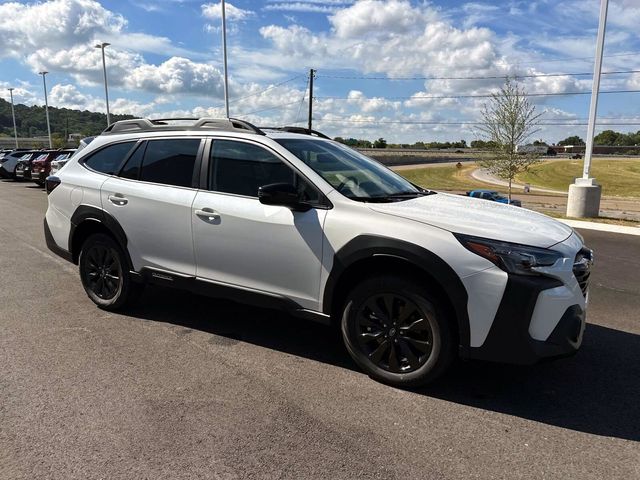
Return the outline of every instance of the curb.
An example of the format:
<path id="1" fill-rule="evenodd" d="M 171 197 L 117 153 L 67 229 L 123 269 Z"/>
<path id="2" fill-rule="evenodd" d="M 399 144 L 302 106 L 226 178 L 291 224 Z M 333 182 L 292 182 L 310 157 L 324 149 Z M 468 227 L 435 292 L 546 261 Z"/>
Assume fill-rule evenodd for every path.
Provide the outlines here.
<path id="1" fill-rule="evenodd" d="M 574 228 L 594 230 L 616 233 L 626 234 L 640 236 L 640 227 L 626 226 L 617 225 L 584 221 L 560 219 L 555 219 Z"/>

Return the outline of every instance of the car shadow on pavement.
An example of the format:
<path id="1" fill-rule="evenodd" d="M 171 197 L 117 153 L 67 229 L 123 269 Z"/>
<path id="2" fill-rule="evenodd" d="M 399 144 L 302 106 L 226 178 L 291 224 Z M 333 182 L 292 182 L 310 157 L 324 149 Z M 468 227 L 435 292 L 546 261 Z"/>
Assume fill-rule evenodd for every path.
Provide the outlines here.
<path id="1" fill-rule="evenodd" d="M 420 393 L 449 401 L 498 412 L 555 426 L 592 434 L 640 441 L 640 335 L 588 323 L 581 350 L 573 357 L 546 362 L 527 367 L 522 367 L 480 362 L 465 362 L 458 366 L 445 378 L 432 387 L 421 389 Z"/>
<path id="2" fill-rule="evenodd" d="M 472 361 L 459 363 L 435 384 L 412 391 L 414 393 L 586 433 L 640 441 L 640 335 L 625 332 L 601 326 L 588 324 L 583 346 L 576 356 L 524 367 Z M 140 304 L 125 312 L 130 316 L 176 325 L 209 333 L 213 345 L 245 342 L 353 370 L 359 370 L 348 355 L 335 329 L 275 311 L 256 308 L 224 300 L 215 300 L 185 292 L 149 287 Z"/>

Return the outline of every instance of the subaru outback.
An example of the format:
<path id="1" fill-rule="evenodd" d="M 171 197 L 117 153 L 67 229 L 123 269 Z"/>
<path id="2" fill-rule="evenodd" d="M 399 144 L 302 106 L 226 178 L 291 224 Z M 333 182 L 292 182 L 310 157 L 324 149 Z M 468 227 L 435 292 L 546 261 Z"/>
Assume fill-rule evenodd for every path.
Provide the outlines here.
<path id="1" fill-rule="evenodd" d="M 338 327 L 350 356 L 366 373 L 379 381 L 403 387 L 425 384 L 440 376 L 457 357 L 526 364 L 574 353 L 582 343 L 592 254 L 578 234 L 563 223 L 526 209 L 420 188 L 373 160 L 315 131 L 292 127 L 262 129 L 237 119 L 161 120 L 134 119 L 116 122 L 70 159 L 64 169 L 47 179 L 48 207 L 43 228 L 49 249 L 79 266 L 79 277 L 89 298 L 102 309 L 117 310 L 136 300 L 145 284 L 159 284 L 278 309 Z"/>

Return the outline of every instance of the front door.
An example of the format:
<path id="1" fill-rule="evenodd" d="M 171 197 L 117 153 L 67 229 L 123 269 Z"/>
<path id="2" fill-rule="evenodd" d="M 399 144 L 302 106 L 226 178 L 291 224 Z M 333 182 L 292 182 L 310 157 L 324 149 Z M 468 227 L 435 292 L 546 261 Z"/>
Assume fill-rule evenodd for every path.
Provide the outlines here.
<path id="1" fill-rule="evenodd" d="M 241 140 L 213 140 L 209 162 L 208 189 L 198 191 L 193 206 L 192 216 L 197 273 L 200 278 L 284 296 L 292 299 L 305 308 L 318 309 L 319 287 L 322 259 L 323 227 L 327 210 L 320 207 L 303 212 L 295 212 L 286 207 L 262 205 L 256 197 L 260 186 L 275 183 L 293 183 L 311 204 L 320 199 L 321 194 L 304 178 L 274 153 L 261 146 Z"/>

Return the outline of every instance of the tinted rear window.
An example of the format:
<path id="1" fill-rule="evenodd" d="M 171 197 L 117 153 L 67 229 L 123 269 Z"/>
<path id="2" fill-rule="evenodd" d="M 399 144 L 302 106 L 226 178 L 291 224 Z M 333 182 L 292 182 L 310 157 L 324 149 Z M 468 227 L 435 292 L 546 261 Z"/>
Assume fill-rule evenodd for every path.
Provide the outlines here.
<path id="1" fill-rule="evenodd" d="M 147 142 L 147 146 L 142 165 L 140 180 L 149 182 L 186 187 L 191 187 L 195 162 L 200 144 L 200 139 L 168 139 L 164 140 L 151 140 Z"/>

